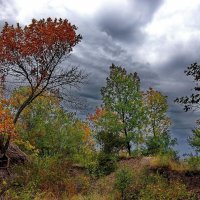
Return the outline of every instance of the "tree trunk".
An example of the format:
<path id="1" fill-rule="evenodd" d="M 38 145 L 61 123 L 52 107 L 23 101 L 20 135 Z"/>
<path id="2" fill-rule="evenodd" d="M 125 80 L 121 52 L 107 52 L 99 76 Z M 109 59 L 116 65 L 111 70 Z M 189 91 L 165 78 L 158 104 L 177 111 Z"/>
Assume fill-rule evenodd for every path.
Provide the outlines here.
<path id="1" fill-rule="evenodd" d="M 25 108 L 31 103 L 33 98 L 33 94 L 31 94 L 26 100 L 25 102 L 24 100 L 24 102 L 20 107 L 17 112 L 13 121 L 14 125 L 15 123 L 15 126 L 18 120 L 20 115 Z"/>
<path id="2" fill-rule="evenodd" d="M 129 155 L 130 157 L 131 155 L 131 147 L 130 142 L 127 142 L 127 147 Z"/>
<path id="3" fill-rule="evenodd" d="M 32 102 L 33 98 L 33 94 L 31 94 L 24 102 L 20 107 L 17 112 L 13 121 L 13 122 L 15 126 L 18 120 L 20 115 L 25 108 Z M 10 143 L 11 137 L 10 135 L 9 135 L 5 144 L 2 148 L 1 146 L 1 150 L 2 154 L 3 154 L 5 155 Z"/>
<path id="4" fill-rule="evenodd" d="M 129 156 L 131 156 L 131 146 L 129 141 L 126 142 L 126 144 Z M 124 132 L 126 139 L 127 140 L 128 134 L 126 128 L 124 128 Z"/>

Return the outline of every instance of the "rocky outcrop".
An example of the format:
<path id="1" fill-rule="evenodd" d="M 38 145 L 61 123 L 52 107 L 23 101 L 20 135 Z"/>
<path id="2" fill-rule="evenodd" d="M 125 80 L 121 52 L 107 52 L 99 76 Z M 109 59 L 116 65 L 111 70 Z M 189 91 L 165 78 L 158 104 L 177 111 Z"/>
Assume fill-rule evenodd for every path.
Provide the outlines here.
<path id="1" fill-rule="evenodd" d="M 6 153 L 6 156 L 0 154 L 0 178 L 3 179 L 7 178 L 11 178 L 11 174 L 10 169 L 12 165 L 19 164 L 24 164 L 24 163 L 29 161 L 28 156 L 22 151 L 21 151 L 19 147 L 13 143 L 11 143 Z"/>

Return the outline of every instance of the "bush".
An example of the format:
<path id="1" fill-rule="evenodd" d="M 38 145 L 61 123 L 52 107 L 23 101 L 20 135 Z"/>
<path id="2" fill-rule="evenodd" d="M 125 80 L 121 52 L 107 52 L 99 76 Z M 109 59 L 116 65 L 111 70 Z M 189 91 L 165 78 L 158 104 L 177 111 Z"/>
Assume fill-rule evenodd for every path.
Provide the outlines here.
<path id="1" fill-rule="evenodd" d="M 187 163 L 190 171 L 199 171 L 200 169 L 200 157 L 196 156 L 192 156 L 187 159 L 186 160 Z"/>
<path id="2" fill-rule="evenodd" d="M 132 178 L 132 174 L 130 170 L 131 169 L 125 168 L 123 169 L 122 169 L 116 173 L 116 177 L 115 177 L 116 179 L 115 184 L 116 188 L 120 191 L 122 199 L 126 199 L 126 195 L 125 194 L 126 190 L 130 185 L 131 184 L 133 179 Z"/>
<path id="3" fill-rule="evenodd" d="M 97 171 L 98 175 L 107 175 L 114 171 L 116 169 L 117 163 L 116 156 L 113 154 L 107 154 L 103 152 L 100 152 L 98 156 L 97 167 Z"/>
<path id="4" fill-rule="evenodd" d="M 57 198 L 54 199 L 62 199 L 62 196 L 66 196 L 71 197 L 77 194 L 85 194 L 88 190 L 90 183 L 90 178 L 84 174 L 85 173 L 74 168 L 71 162 L 64 158 L 57 155 L 58 156 L 35 157 L 29 164 L 22 166 L 17 166 L 13 169 L 15 174 L 15 178 L 12 185 L 11 189 L 7 193 L 8 199 L 23 200 L 35 199 L 38 196 L 39 199 L 43 199 L 43 195 L 45 197 L 50 195 Z"/>
<path id="5" fill-rule="evenodd" d="M 185 185 L 177 181 L 174 181 L 169 184 L 166 180 L 161 177 L 157 176 L 158 177 L 154 177 L 154 181 L 152 183 L 152 179 L 151 182 L 148 184 L 147 184 L 145 188 L 140 191 L 140 195 L 139 199 L 142 200 L 169 200 L 173 199 L 176 200 L 180 199 L 182 200 L 186 200 L 190 199 L 191 200 L 195 200 L 196 198 L 194 194 L 190 192 L 188 192 Z"/>
<path id="6" fill-rule="evenodd" d="M 150 166 L 156 168 L 162 167 L 166 168 L 170 168 L 171 169 L 173 164 L 177 163 L 177 159 L 176 155 L 173 151 L 165 154 L 159 154 L 153 157 L 150 161 Z"/>
<path id="7" fill-rule="evenodd" d="M 122 169 L 115 175 L 119 178 L 117 179 L 116 179 L 118 187 L 117 188 L 120 192 L 120 193 L 124 195 L 121 195 L 121 199 L 132 200 L 172 200 L 170 199 L 179 200 L 177 199 L 186 200 L 196 200 L 196 197 L 194 193 L 188 191 L 185 185 L 181 182 L 177 180 L 170 181 L 166 178 L 165 178 L 160 175 L 152 173 L 147 170 L 143 169 L 145 170 L 139 172 L 133 171 L 132 172 L 128 169 L 124 168 L 126 169 Z"/>
<path id="8" fill-rule="evenodd" d="M 152 156 L 160 154 L 164 155 L 167 154 L 176 154 L 172 147 L 176 144 L 177 144 L 177 142 L 176 138 L 174 139 L 173 140 L 169 134 L 170 133 L 165 133 L 165 135 L 155 136 L 148 136 L 146 139 L 146 148 L 143 149 L 143 154 L 147 156 L 149 155 Z"/>

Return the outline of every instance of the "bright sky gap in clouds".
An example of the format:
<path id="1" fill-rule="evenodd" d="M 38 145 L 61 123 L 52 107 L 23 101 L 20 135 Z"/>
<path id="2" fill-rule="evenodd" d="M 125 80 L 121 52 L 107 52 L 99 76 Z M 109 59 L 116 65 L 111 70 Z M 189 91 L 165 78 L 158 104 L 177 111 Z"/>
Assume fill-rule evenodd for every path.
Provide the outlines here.
<path id="1" fill-rule="evenodd" d="M 0 5 L 1 10 L 0 17 L 0 24 L 1 26 L 7 21 L 14 24 L 19 21 L 22 24 L 28 24 L 32 18 L 40 19 L 49 17 L 66 18 L 78 27 L 78 32 L 83 35 L 83 40 L 75 49 L 68 62 L 81 67 L 90 73 L 89 84 L 83 87 L 77 94 L 87 99 L 89 106 L 88 112 L 92 112 L 96 106 L 101 104 L 100 89 L 105 83 L 105 79 L 108 74 L 109 66 L 113 63 L 126 67 L 129 72 L 137 71 L 141 78 L 143 90 L 152 87 L 162 92 L 169 97 L 169 114 L 174 121 L 172 129 L 173 134 L 178 138 L 179 146 L 176 148 L 182 152 L 191 151 L 190 147 L 187 144 L 187 137 L 191 134 L 191 130 L 195 125 L 195 121 L 198 117 L 198 113 L 184 113 L 179 105 L 175 105 L 172 101 L 176 98 L 190 93 L 193 86 L 192 82 L 184 73 L 185 68 L 192 63 L 200 60 L 200 11 L 200 1 L 198 0 L 137 0 L 73 0 L 9 0 L 5 1 L 1 0 Z"/>

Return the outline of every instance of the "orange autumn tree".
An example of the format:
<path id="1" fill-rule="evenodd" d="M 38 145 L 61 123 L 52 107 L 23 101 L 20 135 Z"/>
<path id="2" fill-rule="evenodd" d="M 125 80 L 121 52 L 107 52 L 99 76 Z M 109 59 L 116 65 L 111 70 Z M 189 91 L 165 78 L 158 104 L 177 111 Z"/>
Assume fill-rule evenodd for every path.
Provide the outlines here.
<path id="1" fill-rule="evenodd" d="M 16 88 L 16 83 L 22 84 L 31 87 L 30 91 L 26 98 L 18 108 L 13 121 L 15 125 L 22 111 L 36 98 L 48 90 L 58 91 L 65 86 L 76 87 L 83 83 L 86 76 L 83 72 L 76 67 L 70 66 L 71 67 L 61 66 L 62 61 L 66 59 L 72 51 L 74 46 L 80 42 L 82 38 L 79 34 L 76 33 L 77 27 L 73 25 L 66 19 L 53 20 L 50 18 L 38 20 L 33 19 L 31 24 L 22 28 L 18 23 L 15 27 L 6 23 L 3 28 L 0 35 L 0 70 L 1 74 L 7 75 L 12 82 L 14 82 Z"/>
<path id="2" fill-rule="evenodd" d="M 13 121 L 13 117 L 10 112 L 9 108 L 9 104 L 10 102 L 4 98 L 5 94 L 4 95 L 5 87 L 5 77 L 6 76 L 2 75 L 0 77 L 0 152 L 1 158 L 3 158 L 6 152 L 7 144 L 8 146 L 8 141 L 16 135 L 15 127 Z"/>
<path id="3" fill-rule="evenodd" d="M 7 141 L 14 137 L 16 134 L 15 127 L 13 122 L 13 118 L 9 110 L 10 109 L 5 108 L 1 101 L 0 106 L 0 152 L 1 154 L 5 154 L 7 149 L 6 150 L 7 144 L 6 146 Z"/>

